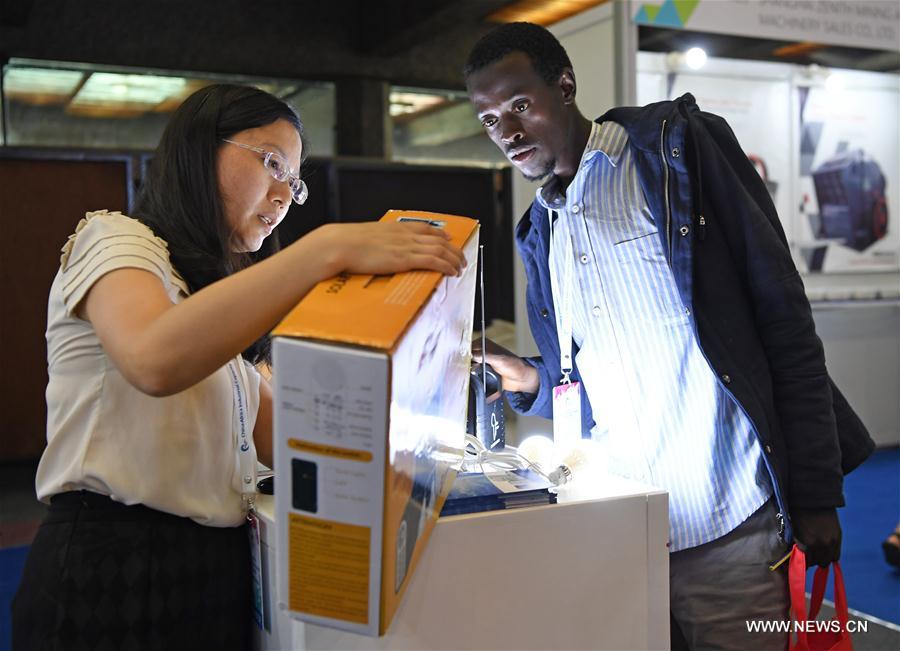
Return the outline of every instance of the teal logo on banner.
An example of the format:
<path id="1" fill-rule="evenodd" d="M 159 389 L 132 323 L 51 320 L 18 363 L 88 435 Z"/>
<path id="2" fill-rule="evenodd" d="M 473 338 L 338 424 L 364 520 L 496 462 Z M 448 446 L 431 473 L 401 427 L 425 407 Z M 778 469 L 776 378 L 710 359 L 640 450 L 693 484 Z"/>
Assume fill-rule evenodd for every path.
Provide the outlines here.
<path id="1" fill-rule="evenodd" d="M 634 17 L 634 22 L 640 24 L 683 29 L 701 0 L 664 0 L 663 4 L 644 3 Z"/>

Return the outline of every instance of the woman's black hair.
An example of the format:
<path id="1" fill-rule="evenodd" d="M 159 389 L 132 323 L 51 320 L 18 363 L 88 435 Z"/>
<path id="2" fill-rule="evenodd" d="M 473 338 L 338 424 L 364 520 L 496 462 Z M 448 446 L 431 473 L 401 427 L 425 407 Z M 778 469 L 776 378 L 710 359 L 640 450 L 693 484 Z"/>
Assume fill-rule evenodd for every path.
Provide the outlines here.
<path id="1" fill-rule="evenodd" d="M 474 73 L 496 62 L 514 52 L 523 52 L 528 56 L 535 71 L 548 85 L 556 84 L 565 68 L 572 68 L 571 62 L 565 50 L 555 36 L 545 28 L 535 24 L 523 22 L 501 24 L 489 32 L 478 41 L 471 51 L 464 67 L 463 73 L 466 80 Z"/>
<path id="2" fill-rule="evenodd" d="M 266 126 L 280 119 L 286 120 L 295 128 L 303 141 L 303 126 L 295 109 L 279 99 L 257 88 L 233 85 L 219 84 L 200 89 L 187 98 L 174 113 L 166 127 L 149 167 L 149 171 L 131 214 L 167 242 L 171 263 L 194 292 L 275 253 L 279 248 L 277 232 L 267 237 L 259 251 L 252 253 L 239 253 L 232 250 L 231 229 L 226 219 L 217 177 L 217 152 L 224 139 L 244 130 Z M 243 352 L 244 357 L 253 363 L 270 362 L 270 342 L 266 334 Z"/>

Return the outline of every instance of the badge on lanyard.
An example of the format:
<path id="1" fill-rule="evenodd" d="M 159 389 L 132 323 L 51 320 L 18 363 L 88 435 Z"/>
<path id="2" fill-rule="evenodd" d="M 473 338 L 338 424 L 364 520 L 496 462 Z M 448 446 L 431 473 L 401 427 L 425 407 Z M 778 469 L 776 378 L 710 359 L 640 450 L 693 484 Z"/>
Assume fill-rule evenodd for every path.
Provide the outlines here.
<path id="1" fill-rule="evenodd" d="M 558 449 L 567 450 L 572 448 L 581 438 L 582 421 L 581 416 L 581 383 L 577 381 L 571 382 L 566 375 L 564 381 L 553 388 L 553 430 L 554 442 Z"/>

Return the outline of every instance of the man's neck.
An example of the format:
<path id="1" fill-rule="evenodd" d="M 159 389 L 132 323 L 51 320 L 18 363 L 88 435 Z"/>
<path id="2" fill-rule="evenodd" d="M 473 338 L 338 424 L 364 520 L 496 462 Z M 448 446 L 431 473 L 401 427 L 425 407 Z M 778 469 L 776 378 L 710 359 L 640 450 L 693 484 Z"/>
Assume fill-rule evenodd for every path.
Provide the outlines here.
<path id="1" fill-rule="evenodd" d="M 554 173 L 559 180 L 560 190 L 564 193 L 568 186 L 576 175 L 591 132 L 592 122 L 576 110 L 570 129 L 569 135 L 567 139 L 568 145 L 557 161 Z"/>

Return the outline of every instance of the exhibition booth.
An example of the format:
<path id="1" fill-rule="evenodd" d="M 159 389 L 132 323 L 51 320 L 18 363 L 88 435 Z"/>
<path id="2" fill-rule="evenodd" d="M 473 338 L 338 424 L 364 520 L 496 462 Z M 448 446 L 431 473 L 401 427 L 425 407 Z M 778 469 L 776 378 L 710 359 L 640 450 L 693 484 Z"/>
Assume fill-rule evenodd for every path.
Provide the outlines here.
<path id="1" fill-rule="evenodd" d="M 516 225 L 534 199 L 537 185 L 492 159 L 454 167 L 427 157 L 442 147 L 459 153 L 472 143 L 431 143 L 419 159 L 412 138 L 402 146 L 403 161 L 337 157 L 330 140 L 317 155 L 306 219 L 283 227 L 285 243 L 326 222 L 376 219 L 388 208 L 414 208 L 390 219 L 423 221 L 451 232 L 470 265 L 458 279 L 418 271 L 399 278 L 339 276 L 326 282 L 274 331 L 275 495 L 258 495 L 253 530 L 256 649 L 285 649 L 667 649 L 670 642 L 668 493 L 607 471 L 576 476 L 549 489 L 554 502 L 439 516 L 465 454 L 466 412 L 487 407 L 488 380 L 472 373 L 471 336 L 495 319 L 513 328 L 508 346 L 522 357 L 539 354 L 528 325 L 523 262 L 511 249 Z M 567 50 L 577 74 L 579 109 L 593 119 L 615 106 L 652 103 L 692 93 L 700 109 L 725 117 L 769 191 L 809 298 L 830 373 L 880 446 L 900 446 L 900 110 L 900 73 L 710 54 L 641 50 L 641 29 L 673 30 L 699 47 L 708 33 L 900 53 L 900 8 L 878 0 L 803 2 L 626 0 L 601 3 L 548 27 Z M 150 157 L 142 140 L 129 152 L 54 154 L 30 143 L 12 146 L 4 129 L 0 182 L 17 191 L 28 214 L 43 209 L 62 218 L 23 226 L 15 265 L 38 260 L 49 278 L 58 263 L 57 250 L 34 252 L 47 237 L 65 237 L 77 190 L 93 182 L 112 207 L 127 211 Z M 530 436 L 554 437 L 549 421 L 508 413 L 507 445 L 512 453 Z M 304 92 L 316 116 L 334 113 L 333 90 L 320 83 L 294 91 L 302 112 Z M 459 97 L 418 117 L 437 125 L 444 110 L 484 133 Z M 34 358 L 44 355 L 44 338 L 34 337 L 25 359 L 11 358 L 15 366 L 37 374 Z M 42 318 L 30 294 L 3 319 Z M 348 312 L 334 312 L 327 302 L 356 291 Z M 56 179 L 59 196 L 47 198 L 39 191 L 48 175 Z M 28 429 L 43 425 L 43 402 L 29 414 Z M 32 377 L 30 397 L 42 398 L 46 377 Z M 21 443 L 22 456 L 40 451 L 44 439 Z M 473 216 L 482 221 L 433 214 L 424 209 Z M 6 404 L 20 403 L 35 403 L 10 392 Z M 398 132 L 416 133 L 413 117 Z M 494 427 L 504 408 L 493 407 Z"/>

